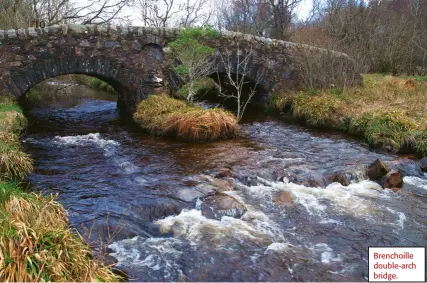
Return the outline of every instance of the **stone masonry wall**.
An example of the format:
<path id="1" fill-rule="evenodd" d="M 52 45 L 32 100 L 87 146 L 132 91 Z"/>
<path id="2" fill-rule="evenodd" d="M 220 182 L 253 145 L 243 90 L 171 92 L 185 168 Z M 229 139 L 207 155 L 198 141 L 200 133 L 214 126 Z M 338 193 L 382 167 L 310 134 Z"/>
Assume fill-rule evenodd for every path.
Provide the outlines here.
<path id="1" fill-rule="evenodd" d="M 131 114 L 135 109 L 136 104 L 149 94 L 159 92 L 169 87 L 170 70 L 166 63 L 164 52 L 168 52 L 167 44 L 177 38 L 179 29 L 163 29 L 143 27 L 126 27 L 86 25 L 59 25 L 42 28 L 34 28 L 0 31 L 0 94 L 11 93 L 17 97 L 25 94 L 31 87 L 46 79 L 60 75 L 74 73 L 91 75 L 100 78 L 113 86 L 119 93 L 119 107 Z M 352 59 L 342 53 L 288 42 L 231 32 L 221 32 L 217 38 L 203 42 L 223 53 L 226 49 L 236 53 L 237 47 L 244 50 L 250 48 L 255 55 L 251 67 L 250 78 L 262 71 L 263 77 L 261 84 L 268 95 L 273 92 L 306 86 L 307 76 L 327 76 L 321 80 L 314 80 L 314 87 L 322 87 L 329 84 L 339 85 L 344 83 L 348 85 L 360 83 L 360 76 L 355 73 Z M 220 73 L 223 66 L 218 63 L 217 69 Z M 316 68 L 305 68 L 308 66 L 316 66 Z"/>

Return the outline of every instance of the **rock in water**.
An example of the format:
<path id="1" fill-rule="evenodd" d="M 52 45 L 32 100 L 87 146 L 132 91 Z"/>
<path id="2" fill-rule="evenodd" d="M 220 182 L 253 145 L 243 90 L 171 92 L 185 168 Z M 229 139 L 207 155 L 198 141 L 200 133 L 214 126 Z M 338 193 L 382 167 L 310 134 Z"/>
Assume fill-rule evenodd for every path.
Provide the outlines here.
<path id="1" fill-rule="evenodd" d="M 223 193 L 218 192 L 213 196 L 208 197 L 203 199 L 203 204 L 201 208 L 203 215 L 208 218 L 214 218 L 219 220 L 223 216 L 227 216 L 236 218 L 240 218 L 247 210 L 246 207 L 233 197 Z"/>
<path id="2" fill-rule="evenodd" d="M 207 184 L 200 184 L 195 187 L 189 188 L 182 188 L 178 190 L 177 197 L 178 198 L 184 201 L 188 202 L 192 202 L 196 200 L 198 198 L 202 198 L 211 195 L 215 194 L 215 187 L 211 185 Z"/>
<path id="3" fill-rule="evenodd" d="M 228 168 L 222 168 L 218 171 L 220 172 L 214 177 L 221 178 L 229 178 L 233 177 L 233 175 L 232 171 Z"/>
<path id="4" fill-rule="evenodd" d="M 394 190 L 392 191 L 397 191 L 401 189 L 403 185 L 403 179 L 402 175 L 399 170 L 391 170 L 391 171 L 387 173 L 387 175 L 383 177 L 382 181 L 381 181 L 383 188 L 388 188 Z"/>
<path id="5" fill-rule="evenodd" d="M 425 158 L 422 158 L 419 162 L 421 168 L 423 172 L 427 172 L 427 157 L 423 157 Z"/>
<path id="6" fill-rule="evenodd" d="M 327 177 L 327 182 L 328 184 L 336 182 L 342 184 L 340 185 L 346 186 L 350 185 L 351 182 L 350 181 L 346 174 L 342 172 L 336 172 L 329 175 Z"/>
<path id="7" fill-rule="evenodd" d="M 367 170 L 367 174 L 370 180 L 377 181 L 381 180 L 382 178 L 383 177 L 390 171 L 387 165 L 381 161 L 382 160 L 377 159 L 369 166 Z"/>
<path id="8" fill-rule="evenodd" d="M 272 202 L 278 205 L 280 205 L 292 208 L 296 206 L 295 205 L 293 201 L 293 198 L 291 193 L 287 191 L 284 191 L 272 197 Z"/>
<path id="9" fill-rule="evenodd" d="M 200 182 L 207 182 L 211 185 L 215 187 L 215 191 L 221 192 L 233 190 L 234 186 L 234 182 L 233 179 L 229 178 L 225 179 L 214 178 L 210 176 L 206 175 L 200 175 L 202 176 L 198 176 L 196 180 Z"/>

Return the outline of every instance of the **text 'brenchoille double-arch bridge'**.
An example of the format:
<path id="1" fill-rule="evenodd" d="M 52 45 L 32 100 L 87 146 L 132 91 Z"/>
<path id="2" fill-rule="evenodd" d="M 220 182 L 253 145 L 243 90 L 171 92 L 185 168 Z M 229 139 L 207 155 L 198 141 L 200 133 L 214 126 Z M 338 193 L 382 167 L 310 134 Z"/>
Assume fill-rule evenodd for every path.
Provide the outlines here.
<path id="1" fill-rule="evenodd" d="M 118 102 L 120 109 L 130 114 L 135 110 L 136 104 L 150 94 L 172 87 L 174 78 L 165 55 L 168 51 L 167 44 L 176 39 L 180 29 L 164 29 L 160 28 L 83 25 L 58 25 L 41 28 L 35 28 L 0 30 L 0 94 L 9 93 L 19 98 L 34 86 L 44 80 L 66 74 L 85 74 L 102 79 L 114 87 L 119 94 Z M 343 53 L 313 47 L 233 32 L 219 32 L 217 37 L 203 40 L 203 44 L 210 46 L 220 52 L 238 52 L 250 48 L 253 55 L 249 68 L 248 79 L 253 79 L 262 72 L 262 77 L 259 83 L 264 91 L 263 95 L 265 99 L 272 93 L 305 86 L 318 87 L 326 85 L 350 85 L 360 83 L 360 76 L 356 73 L 353 60 Z M 217 59 L 218 63 L 213 68 L 213 72 L 223 72 L 224 65 Z"/>

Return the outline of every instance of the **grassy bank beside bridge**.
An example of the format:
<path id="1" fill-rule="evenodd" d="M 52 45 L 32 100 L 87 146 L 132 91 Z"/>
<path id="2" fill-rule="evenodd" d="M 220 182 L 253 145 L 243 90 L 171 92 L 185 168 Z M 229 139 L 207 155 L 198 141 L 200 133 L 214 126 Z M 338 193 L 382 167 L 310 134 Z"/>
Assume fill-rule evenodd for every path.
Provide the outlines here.
<path id="1" fill-rule="evenodd" d="M 9 98 L 0 96 L 0 281 L 14 282 L 41 281 L 60 281 L 64 282 L 77 281 L 117 281 L 121 279 L 113 273 L 110 269 L 92 258 L 90 249 L 76 232 L 69 228 L 67 214 L 62 205 L 55 201 L 54 196 L 46 196 L 26 190 L 22 183 L 23 178 L 33 169 L 31 157 L 23 152 L 19 140 L 19 134 L 26 125 L 26 121 L 21 109 Z"/>
<path id="2" fill-rule="evenodd" d="M 363 86 L 342 89 L 310 90 L 274 94 L 271 100 L 270 109 L 278 112 L 282 115 L 290 115 L 295 119 L 309 126 L 334 129 L 362 137 L 373 147 L 386 149 L 390 151 L 401 152 L 416 152 L 422 155 L 427 155 L 427 77 L 398 77 L 380 74 L 368 74 L 363 76 Z"/>

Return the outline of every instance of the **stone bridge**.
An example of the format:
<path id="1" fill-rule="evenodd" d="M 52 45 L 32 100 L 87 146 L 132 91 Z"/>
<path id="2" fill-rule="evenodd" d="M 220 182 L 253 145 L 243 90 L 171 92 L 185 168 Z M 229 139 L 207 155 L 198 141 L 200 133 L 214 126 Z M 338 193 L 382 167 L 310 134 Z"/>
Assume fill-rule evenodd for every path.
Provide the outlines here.
<path id="1" fill-rule="evenodd" d="M 150 94 L 173 89 L 176 82 L 164 54 L 168 52 L 167 44 L 177 38 L 179 30 L 142 27 L 127 27 L 84 25 L 59 25 L 42 28 L 34 28 L 0 31 L 0 94 L 10 93 L 18 98 L 22 96 L 35 85 L 47 79 L 66 74 L 84 74 L 96 77 L 105 81 L 115 88 L 119 94 L 118 105 L 125 113 L 132 114 L 137 103 Z M 205 40 L 204 44 L 216 48 L 217 52 L 237 52 L 237 46 L 241 49 L 250 48 L 255 56 L 250 65 L 249 79 L 255 80 L 256 75 L 262 73 L 261 85 L 263 89 L 262 102 L 272 93 L 295 88 L 351 85 L 360 83 L 361 79 L 354 69 L 354 62 L 347 55 L 337 52 L 298 44 L 231 32 L 221 32 L 216 38 Z M 219 63 L 214 71 L 223 72 L 223 66 Z"/>

